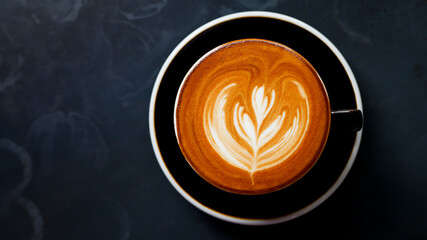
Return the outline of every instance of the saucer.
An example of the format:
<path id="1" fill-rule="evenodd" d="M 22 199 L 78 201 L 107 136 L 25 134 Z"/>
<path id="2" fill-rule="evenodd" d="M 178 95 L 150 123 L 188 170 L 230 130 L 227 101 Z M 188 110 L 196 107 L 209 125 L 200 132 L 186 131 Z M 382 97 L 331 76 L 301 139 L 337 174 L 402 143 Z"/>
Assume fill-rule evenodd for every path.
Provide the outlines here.
<path id="1" fill-rule="evenodd" d="M 281 43 L 293 49 L 309 61 L 317 71 L 324 83 L 328 93 L 332 110 L 345 109 L 358 109 L 363 112 L 360 93 L 354 76 L 347 62 L 338 50 L 328 39 L 315 29 L 304 23 L 288 16 L 269 12 L 243 12 L 225 16 L 212 21 L 202 26 L 190 34 L 174 49 L 165 62 L 158 75 L 153 90 L 150 104 L 149 123 L 151 139 L 156 157 L 165 175 L 177 191 L 194 206 L 215 217 L 230 222 L 249 225 L 265 225 L 283 222 L 300 216 L 310 211 L 322 203 L 336 190 L 346 177 L 354 161 L 360 145 L 362 130 L 357 132 L 345 131 L 335 131 L 333 122 L 327 143 L 321 156 L 312 169 L 302 178 L 292 185 L 273 193 L 258 195 L 239 195 L 223 191 L 213 186 L 200 177 L 189 165 L 180 151 L 175 135 L 173 118 L 175 99 L 180 85 L 186 73 L 197 60 L 207 52 L 220 45 L 235 40 L 249 38 L 261 38 Z"/>

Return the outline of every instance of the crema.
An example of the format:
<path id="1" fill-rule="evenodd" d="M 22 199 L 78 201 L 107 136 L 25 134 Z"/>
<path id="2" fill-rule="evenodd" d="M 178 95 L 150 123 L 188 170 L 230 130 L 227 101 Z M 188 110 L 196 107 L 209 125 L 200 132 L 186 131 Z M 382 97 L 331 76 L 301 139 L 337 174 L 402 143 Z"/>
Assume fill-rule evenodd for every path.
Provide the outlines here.
<path id="1" fill-rule="evenodd" d="M 226 191 L 242 194 L 260 194 L 275 191 L 290 185 L 307 173 L 316 162 L 326 142 L 329 131 L 330 119 L 330 109 L 328 96 L 320 77 L 308 61 L 290 48 L 278 43 L 261 39 L 244 39 L 224 44 L 212 50 L 199 59 L 188 72 L 183 81 L 176 99 L 175 110 L 175 129 L 179 145 L 184 156 L 193 169 L 204 179 L 215 186 Z"/>

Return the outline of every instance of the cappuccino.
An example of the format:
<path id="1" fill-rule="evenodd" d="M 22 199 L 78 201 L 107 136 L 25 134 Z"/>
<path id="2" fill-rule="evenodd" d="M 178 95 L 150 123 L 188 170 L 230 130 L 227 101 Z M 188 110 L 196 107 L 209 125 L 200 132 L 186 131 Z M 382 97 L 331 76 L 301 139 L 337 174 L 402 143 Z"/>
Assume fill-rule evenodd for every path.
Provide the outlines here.
<path id="1" fill-rule="evenodd" d="M 210 51 L 195 63 L 184 78 L 175 103 L 175 130 L 179 145 L 184 156 L 193 169 L 204 179 L 215 186 L 226 191 L 241 194 L 263 194 L 281 189 L 295 182 L 308 172 L 320 156 L 328 137 L 331 113 L 327 93 L 319 76 L 310 63 L 292 49 L 275 42 L 259 39 L 244 39 L 224 44 Z"/>

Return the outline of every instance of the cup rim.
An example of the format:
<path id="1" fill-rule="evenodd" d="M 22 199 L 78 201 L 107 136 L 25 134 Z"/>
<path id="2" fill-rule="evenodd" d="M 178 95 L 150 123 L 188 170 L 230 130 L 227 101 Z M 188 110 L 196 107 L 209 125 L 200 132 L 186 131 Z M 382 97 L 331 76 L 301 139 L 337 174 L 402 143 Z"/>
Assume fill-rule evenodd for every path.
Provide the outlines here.
<path id="1" fill-rule="evenodd" d="M 355 141 L 351 153 L 342 173 L 330 188 L 319 198 L 310 204 L 301 209 L 290 214 L 274 218 L 266 219 L 261 219 L 243 218 L 232 216 L 222 213 L 203 205 L 186 192 L 176 181 L 168 169 L 163 159 L 158 145 L 155 127 L 155 122 L 154 117 L 157 94 L 164 75 L 169 66 L 178 53 L 194 38 L 203 32 L 221 23 L 241 18 L 256 17 L 270 18 L 290 23 L 309 32 L 321 40 L 336 56 L 346 72 L 350 80 L 355 95 L 356 107 L 363 113 L 363 109 L 360 91 L 353 73 L 347 62 L 343 56 L 330 40 L 318 31 L 309 25 L 299 20 L 289 16 L 277 13 L 264 11 L 249 11 L 245 12 L 240 12 L 220 17 L 202 25 L 187 36 L 176 46 L 165 61 L 157 76 L 153 89 L 150 101 L 149 116 L 149 128 L 151 141 L 156 158 L 164 174 L 172 185 L 180 194 L 183 197 L 194 206 L 204 212 L 212 216 L 222 220 L 234 223 L 246 225 L 267 225 L 285 222 L 303 215 L 309 212 L 318 206 L 331 196 L 344 180 L 348 174 L 354 162 L 360 146 L 363 128 L 356 133 Z"/>

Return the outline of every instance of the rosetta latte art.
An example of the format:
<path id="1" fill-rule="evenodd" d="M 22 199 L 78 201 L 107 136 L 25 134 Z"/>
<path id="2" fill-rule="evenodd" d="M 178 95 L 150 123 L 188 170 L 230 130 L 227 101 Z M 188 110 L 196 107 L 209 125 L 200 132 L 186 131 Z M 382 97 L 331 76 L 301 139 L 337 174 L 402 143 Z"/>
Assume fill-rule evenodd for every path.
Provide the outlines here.
<path id="1" fill-rule="evenodd" d="M 255 172 L 273 167 L 285 161 L 297 149 L 303 139 L 309 123 L 309 106 L 306 93 L 301 85 L 296 81 L 290 80 L 280 93 L 271 88 L 268 94 L 265 86 L 255 86 L 249 94 L 248 101 L 240 101 L 242 94 L 235 94 L 239 90 L 238 83 L 230 83 L 218 91 L 212 91 L 204 108 L 204 130 L 209 142 L 218 154 L 228 163 L 249 173 L 254 184 L 253 176 Z M 288 91 L 293 91 L 292 95 L 294 96 L 292 104 L 284 102 L 280 95 L 285 95 Z"/>
<path id="2" fill-rule="evenodd" d="M 201 57 L 187 73 L 181 85 L 175 104 L 174 127 L 180 149 L 189 164 L 198 175 L 214 186 L 231 193 L 254 195 L 274 192 L 289 186 L 300 179 L 314 166 L 323 150 L 328 137 L 331 116 L 328 96 L 320 77 L 310 63 L 295 51 L 279 43 L 261 39 L 241 39 L 218 46 Z"/>

